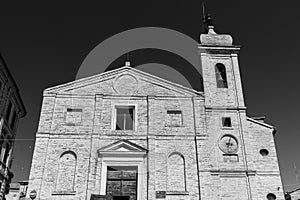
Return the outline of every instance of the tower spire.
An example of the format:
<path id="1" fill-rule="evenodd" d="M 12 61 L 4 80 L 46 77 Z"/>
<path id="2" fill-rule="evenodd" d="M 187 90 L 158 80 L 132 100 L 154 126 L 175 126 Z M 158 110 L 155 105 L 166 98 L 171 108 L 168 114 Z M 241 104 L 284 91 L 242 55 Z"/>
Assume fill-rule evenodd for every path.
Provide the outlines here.
<path id="1" fill-rule="evenodd" d="M 205 11 L 205 4 L 203 0 L 202 5 L 203 21 L 203 23 L 205 27 L 205 31 L 210 32 L 208 31 L 213 31 L 214 27 L 212 22 L 212 18 L 210 14 L 206 14 Z"/>
<path id="2" fill-rule="evenodd" d="M 205 24 L 205 4 L 203 0 L 202 4 L 202 8 L 203 20 L 203 24 Z"/>

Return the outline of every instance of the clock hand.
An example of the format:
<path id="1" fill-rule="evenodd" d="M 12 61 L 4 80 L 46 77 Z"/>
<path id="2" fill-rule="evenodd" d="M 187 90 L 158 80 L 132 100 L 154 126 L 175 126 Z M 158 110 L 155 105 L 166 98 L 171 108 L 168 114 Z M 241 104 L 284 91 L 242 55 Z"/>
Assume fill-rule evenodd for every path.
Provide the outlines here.
<path id="1" fill-rule="evenodd" d="M 230 148 L 231 144 L 230 140 L 232 139 L 230 137 L 227 143 L 226 141 L 226 145 L 228 149 Z"/>

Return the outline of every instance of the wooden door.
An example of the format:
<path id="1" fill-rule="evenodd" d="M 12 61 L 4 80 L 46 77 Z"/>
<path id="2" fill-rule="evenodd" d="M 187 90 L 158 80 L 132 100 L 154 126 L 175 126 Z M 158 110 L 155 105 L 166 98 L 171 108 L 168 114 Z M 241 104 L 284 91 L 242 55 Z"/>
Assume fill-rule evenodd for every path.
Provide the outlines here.
<path id="1" fill-rule="evenodd" d="M 137 200 L 137 167 L 135 166 L 108 166 L 107 171 L 107 179 L 106 194 L 112 196 L 114 200 Z"/>

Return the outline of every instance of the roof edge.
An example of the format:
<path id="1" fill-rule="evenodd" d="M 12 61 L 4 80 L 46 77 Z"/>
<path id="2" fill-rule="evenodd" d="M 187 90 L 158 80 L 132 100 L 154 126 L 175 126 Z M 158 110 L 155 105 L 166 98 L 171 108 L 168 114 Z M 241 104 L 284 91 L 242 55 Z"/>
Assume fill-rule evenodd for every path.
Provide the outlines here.
<path id="1" fill-rule="evenodd" d="M 151 78 L 159 81 L 162 83 L 167 84 L 171 86 L 176 87 L 182 90 L 192 94 L 197 95 L 204 96 L 204 92 L 195 90 L 170 81 L 157 76 L 132 67 L 126 66 L 125 66 L 105 72 L 87 77 L 81 78 L 80 79 L 69 82 L 55 86 L 47 88 L 44 91 L 44 95 L 47 94 L 56 92 L 56 91 L 65 87 L 71 86 L 78 83 L 87 83 L 92 80 L 98 78 L 109 75 L 110 74 L 118 73 L 119 71 L 126 70 L 124 69 L 130 70 L 136 73 L 138 73 L 144 76 L 147 76 Z"/>
<path id="2" fill-rule="evenodd" d="M 261 122 L 252 118 L 247 116 L 246 118 L 247 120 L 255 123 L 265 127 L 268 128 L 273 129 L 274 132 L 276 132 L 276 127 L 273 126 L 263 122 Z"/>
<path id="3" fill-rule="evenodd" d="M 104 76 L 111 73 L 114 73 L 121 70 L 122 69 L 126 69 L 126 68 L 130 69 L 132 67 L 124 66 L 116 69 L 111 70 L 98 74 L 96 74 L 94 75 L 81 78 L 79 78 L 79 79 L 68 82 L 58 85 L 50 87 L 45 89 L 44 92 L 51 92 L 51 90 L 59 89 L 60 88 L 75 84 L 79 82 L 88 81 L 98 77 Z"/>

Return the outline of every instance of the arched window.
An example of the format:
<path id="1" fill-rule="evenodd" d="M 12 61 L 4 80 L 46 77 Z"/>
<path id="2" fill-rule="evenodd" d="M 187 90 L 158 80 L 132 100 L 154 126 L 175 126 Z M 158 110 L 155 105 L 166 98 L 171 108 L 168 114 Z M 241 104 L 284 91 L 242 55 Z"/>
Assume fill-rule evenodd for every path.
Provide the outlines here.
<path id="1" fill-rule="evenodd" d="M 71 151 L 67 151 L 62 154 L 59 160 L 58 177 L 57 176 L 56 190 L 59 191 L 74 191 L 74 184 L 76 169 L 77 158 L 75 153 Z"/>
<path id="2" fill-rule="evenodd" d="M 226 73 L 226 69 L 224 65 L 220 63 L 217 63 L 215 66 L 216 80 L 217 84 L 217 88 L 226 88 L 228 87 Z"/>
<path id="3" fill-rule="evenodd" d="M 177 153 L 174 153 L 170 155 L 167 162 L 167 190 L 170 191 L 186 191 L 186 186 L 185 181 L 186 183 L 185 172 L 185 165 L 184 158 L 181 154 Z"/>

